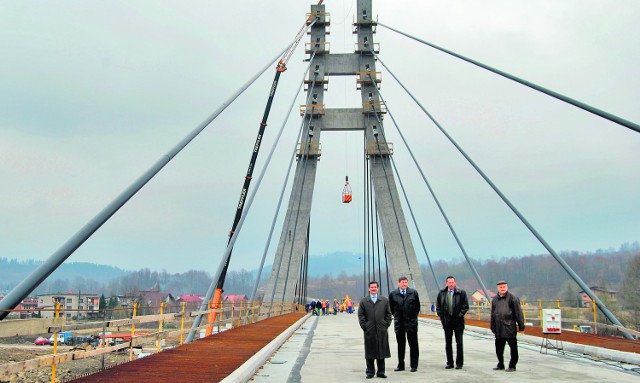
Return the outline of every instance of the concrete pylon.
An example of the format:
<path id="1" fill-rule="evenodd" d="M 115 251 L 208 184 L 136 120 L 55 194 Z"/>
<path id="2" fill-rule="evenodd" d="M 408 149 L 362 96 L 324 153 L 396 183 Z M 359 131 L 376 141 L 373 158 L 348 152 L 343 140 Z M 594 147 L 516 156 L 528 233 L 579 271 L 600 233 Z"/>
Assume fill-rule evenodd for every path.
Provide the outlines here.
<path id="1" fill-rule="evenodd" d="M 375 89 L 380 83 L 372 52 L 379 53 L 373 39 L 376 23 L 372 18 L 372 0 L 357 0 L 357 18 L 353 28 L 358 40 L 354 53 L 330 54 L 326 39 L 330 18 L 323 5 L 311 5 L 311 17 L 318 17 L 310 32 L 310 41 L 306 46 L 306 53 L 311 55 L 315 52 L 308 78 L 306 82 L 310 104 L 302 106 L 301 110 L 307 112 L 303 126 L 302 141 L 299 146 L 294 185 L 291 193 L 282 231 L 269 280 L 266 286 L 262 314 L 271 312 L 271 302 L 295 302 L 296 287 L 307 246 L 311 205 L 318 161 L 321 154 L 320 132 L 354 130 L 364 131 L 367 143 L 365 150 L 370 163 L 369 167 L 378 217 L 383 235 L 392 283 L 401 275 L 409 278 L 410 286 L 416 289 L 424 299 L 428 299 L 426 288 L 403 213 L 390 162 L 391 145 L 385 141 L 382 123 L 384 109 Z M 356 76 L 356 88 L 361 91 L 362 108 L 326 108 L 323 101 L 329 76 Z"/>

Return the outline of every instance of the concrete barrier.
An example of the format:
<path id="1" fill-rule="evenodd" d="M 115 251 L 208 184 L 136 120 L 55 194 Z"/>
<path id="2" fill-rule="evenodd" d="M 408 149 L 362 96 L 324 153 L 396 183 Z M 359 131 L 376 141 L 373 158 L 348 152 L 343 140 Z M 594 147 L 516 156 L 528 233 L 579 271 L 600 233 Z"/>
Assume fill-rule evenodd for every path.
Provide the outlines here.
<path id="1" fill-rule="evenodd" d="M 262 365 L 264 365 L 271 355 L 286 342 L 286 340 L 311 316 L 308 314 L 292 325 L 243 364 L 228 376 L 220 382 L 223 383 L 229 383 L 246 382 L 251 379 Z"/>

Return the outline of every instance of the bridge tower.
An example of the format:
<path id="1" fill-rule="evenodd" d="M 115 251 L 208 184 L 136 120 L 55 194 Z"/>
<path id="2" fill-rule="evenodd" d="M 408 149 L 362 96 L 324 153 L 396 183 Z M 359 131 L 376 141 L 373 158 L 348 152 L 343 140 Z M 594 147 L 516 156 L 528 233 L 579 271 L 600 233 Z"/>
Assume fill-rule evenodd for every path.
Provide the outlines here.
<path id="1" fill-rule="evenodd" d="M 353 27 L 358 40 L 353 53 L 334 54 L 329 52 L 329 44 L 326 39 L 330 19 L 325 11 L 325 5 L 311 5 L 311 23 L 315 17 L 316 21 L 310 28 L 310 42 L 306 44 L 306 52 L 312 60 L 306 88 L 309 104 L 301 106 L 301 115 L 306 111 L 301 141 L 298 147 L 296 172 L 280 239 L 269 280 L 265 289 L 263 310 L 269 310 L 270 302 L 294 302 L 299 296 L 298 278 L 306 270 L 311 207 L 318 161 L 321 154 L 320 139 L 321 133 L 335 131 L 362 131 L 366 138 L 366 149 L 378 216 L 383 235 L 392 283 L 400 276 L 407 276 L 411 287 L 415 288 L 423 297 L 427 298 L 427 291 L 406 224 L 394 178 L 390 158 L 392 147 L 385 139 L 382 120 L 385 111 L 376 88 L 380 82 L 376 69 L 375 57 L 372 52 L 378 53 L 378 48 L 373 39 L 377 23 L 372 17 L 372 0 L 357 0 L 357 17 Z M 326 108 L 323 102 L 329 76 L 355 76 L 357 87 L 361 92 L 362 108 Z"/>

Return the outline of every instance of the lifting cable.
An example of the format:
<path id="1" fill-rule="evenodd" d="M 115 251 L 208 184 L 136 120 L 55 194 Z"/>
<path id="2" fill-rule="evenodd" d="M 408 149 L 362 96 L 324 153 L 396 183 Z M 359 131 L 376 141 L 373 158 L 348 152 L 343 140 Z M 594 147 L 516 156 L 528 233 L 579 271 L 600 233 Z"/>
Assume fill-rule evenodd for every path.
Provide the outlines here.
<path id="1" fill-rule="evenodd" d="M 375 200 L 372 207 L 375 218 L 375 231 L 376 240 L 375 238 L 376 247 L 378 258 L 378 279 L 382 287 L 381 264 L 380 239 L 379 237 L 380 227 L 379 221 L 377 200 Z M 387 272 L 388 274 L 388 269 Z"/>
<path id="2" fill-rule="evenodd" d="M 593 292 L 588 286 L 555 251 L 510 201 L 458 144 L 412 94 L 384 63 L 374 52 L 371 52 L 374 56 L 392 76 L 446 137 L 465 158 L 478 173 L 500 197 L 521 221 L 565 270 L 597 305 L 607 318 L 615 324 L 624 328 L 624 326 L 608 309 L 604 304 Z M 629 334 L 623 331 L 623 335 L 629 340 L 633 337 Z"/>
<path id="3" fill-rule="evenodd" d="M 405 33 L 379 22 L 377 24 L 414 40 L 453 56 L 509 79 L 560 100 L 575 106 L 596 115 L 628 128 L 640 133 L 640 125 L 607 112 L 558 93 L 507 73 L 474 60 L 458 54 Z"/>
<path id="4" fill-rule="evenodd" d="M 363 135 L 364 145 L 363 143 L 365 157 L 367 157 L 363 164 L 364 172 L 363 178 L 364 182 L 363 214 L 364 222 L 363 227 L 364 231 L 363 236 L 363 296 L 366 296 L 369 277 L 368 270 L 368 233 L 368 211 L 369 185 L 368 157 L 366 149 L 366 135 Z"/>

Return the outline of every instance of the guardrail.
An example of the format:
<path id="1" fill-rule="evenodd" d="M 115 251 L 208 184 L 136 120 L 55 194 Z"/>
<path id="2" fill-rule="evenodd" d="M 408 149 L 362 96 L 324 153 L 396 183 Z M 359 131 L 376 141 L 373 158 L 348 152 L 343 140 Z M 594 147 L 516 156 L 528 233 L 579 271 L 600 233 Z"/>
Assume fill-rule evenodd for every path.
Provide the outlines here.
<path id="1" fill-rule="evenodd" d="M 221 308 L 204 310 L 186 311 L 186 307 L 183 303 L 180 312 L 162 314 L 163 306 L 157 307 L 145 307 L 149 309 L 159 309 L 160 314 L 156 314 L 136 316 L 136 306 L 134 306 L 131 317 L 126 319 L 104 320 L 85 323 L 68 323 L 64 318 L 50 319 L 39 319 L 7 320 L 0 322 L 0 334 L 7 334 L 7 328 L 20 329 L 19 322 L 27 321 L 32 322 L 27 326 L 23 326 L 24 332 L 17 333 L 8 331 L 13 335 L 36 335 L 45 333 L 54 334 L 54 339 L 57 343 L 57 333 L 64 331 L 75 331 L 92 332 L 101 337 L 99 346 L 94 349 L 78 349 L 60 353 L 55 352 L 58 344 L 54 344 L 54 353 L 19 362 L 8 363 L 0 366 L 0 376 L 15 374 L 38 368 L 52 366 L 52 377 L 55 378 L 55 366 L 59 364 L 126 349 L 130 349 L 130 360 L 133 360 L 133 349 L 156 343 L 156 352 L 162 352 L 161 341 L 171 339 L 179 340 L 180 345 L 184 343 L 184 335 L 192 331 L 191 324 L 198 315 L 205 315 L 210 318 L 209 314 L 215 313 L 215 321 L 205 323 L 194 330 L 198 331 L 210 327 L 217 328 L 218 332 L 256 322 L 265 318 L 259 313 L 262 303 L 250 304 L 227 304 Z M 298 305 L 279 302 L 270 303 L 272 317 L 298 311 L 302 311 Z M 136 335 L 136 326 L 149 324 L 158 322 L 158 331 Z M 121 332 L 115 336 L 108 335 L 122 340 L 121 344 L 108 345 L 106 332 L 112 330 Z M 163 329 L 163 324 L 173 328 Z M 127 328 L 127 332 L 123 334 L 123 327 Z"/>
<path id="2" fill-rule="evenodd" d="M 521 305 L 526 323 L 530 323 L 542 327 L 542 321 L 543 309 L 550 308 L 556 308 L 561 310 L 563 325 L 568 324 L 571 326 L 563 326 L 563 329 L 579 331 L 581 326 L 588 326 L 593 334 L 604 333 L 611 335 L 621 335 L 621 333 L 626 333 L 640 339 L 640 332 L 632 329 L 621 326 L 598 322 L 598 314 L 595 306 L 591 307 L 575 307 L 563 306 L 561 300 L 551 300 L 547 301 L 537 300 L 532 304 L 521 300 Z M 466 318 L 473 319 L 490 322 L 491 306 L 489 302 L 488 304 L 470 305 Z M 425 302 L 421 304 L 421 313 L 437 318 L 435 310 L 435 302 Z"/>

